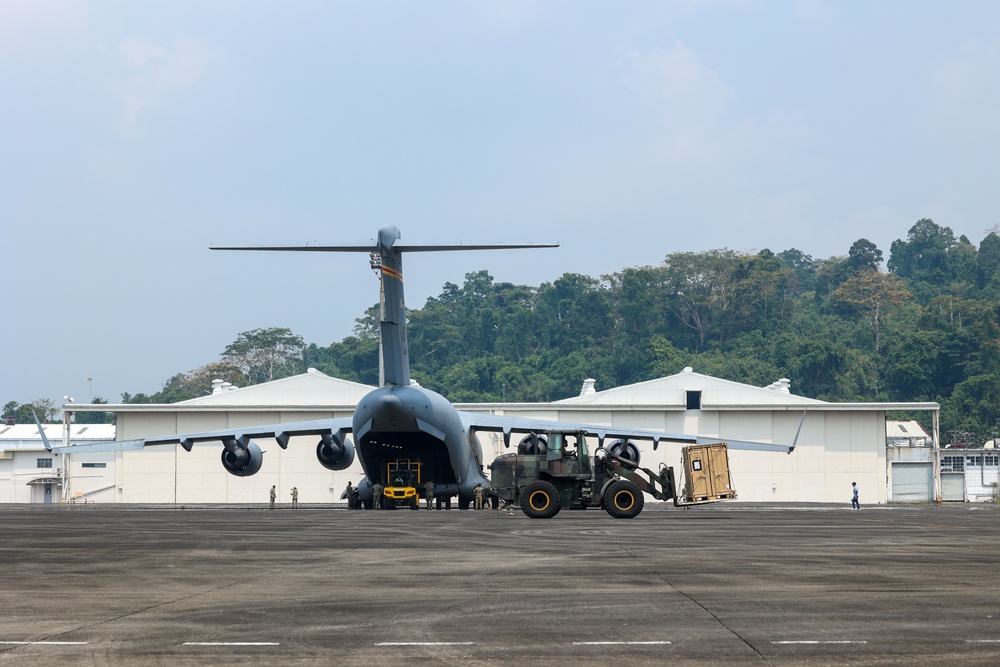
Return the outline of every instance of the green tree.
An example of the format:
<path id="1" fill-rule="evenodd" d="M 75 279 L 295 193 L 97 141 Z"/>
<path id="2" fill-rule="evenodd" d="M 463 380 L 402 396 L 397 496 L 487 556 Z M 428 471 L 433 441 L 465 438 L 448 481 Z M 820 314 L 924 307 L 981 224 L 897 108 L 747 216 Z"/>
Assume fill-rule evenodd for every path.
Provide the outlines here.
<path id="1" fill-rule="evenodd" d="M 81 412 L 74 413 L 74 422 L 78 424 L 109 424 L 114 422 L 114 413 L 110 412 Z M 100 397 L 94 397 L 91 401 L 92 404 L 108 404 L 107 400 Z"/>
<path id="2" fill-rule="evenodd" d="M 882 251 L 878 249 L 876 245 L 867 239 L 863 238 L 858 240 L 851 246 L 848 256 L 848 263 L 854 275 L 866 270 L 873 271 L 877 271 L 882 261 Z"/>
<path id="3" fill-rule="evenodd" d="M 979 289 L 984 289 L 989 285 L 1000 268 L 1000 236 L 995 232 L 990 232 L 983 240 L 980 244 L 977 255 L 976 278 L 976 282 Z"/>
<path id="4" fill-rule="evenodd" d="M 811 256 L 805 254 L 797 249 L 794 248 L 777 253 L 777 256 L 788 277 L 786 281 L 789 294 L 797 296 L 815 289 L 816 271 L 816 264 Z"/>
<path id="5" fill-rule="evenodd" d="M 302 353 L 305 345 L 301 336 L 295 335 L 287 328 L 256 329 L 240 333 L 237 339 L 226 347 L 221 356 L 225 362 L 238 368 L 251 384 L 267 382 L 302 371 Z"/>
<path id="6" fill-rule="evenodd" d="M 42 423 L 50 423 L 60 411 L 51 399 L 37 399 L 27 404 L 20 404 L 15 401 L 10 401 L 4 405 L 2 417 L 13 417 L 16 424 L 34 424 L 33 410 Z"/>
<path id="7" fill-rule="evenodd" d="M 874 333 L 874 350 L 877 355 L 880 349 L 881 336 L 884 320 L 896 308 L 904 303 L 911 295 L 902 282 L 895 276 L 872 270 L 866 270 L 847 280 L 834 292 L 834 296 L 841 301 L 850 305 L 867 321 Z"/>
<path id="8" fill-rule="evenodd" d="M 240 369 L 230 364 L 222 362 L 217 362 L 206 365 L 185 373 L 178 373 L 167 380 L 161 390 L 150 395 L 144 393 L 132 394 L 126 392 L 121 395 L 122 402 L 128 404 L 139 404 L 174 403 L 207 395 L 211 393 L 213 380 L 220 379 L 238 387 L 248 384 L 247 378 Z"/>
<path id="9" fill-rule="evenodd" d="M 909 231 L 906 241 L 896 240 L 891 245 L 888 269 L 901 277 L 937 285 L 943 285 L 951 278 L 948 263 L 948 253 L 957 243 L 951 228 L 938 226 L 931 219 L 925 218 L 918 221 Z"/>
<path id="10" fill-rule="evenodd" d="M 726 320 L 736 305 L 735 275 L 738 269 L 738 255 L 734 251 L 724 249 L 698 253 L 686 252 L 672 253 L 666 257 L 662 269 L 664 286 L 667 290 L 669 307 L 675 316 L 686 326 L 698 333 L 698 348 L 704 348 L 708 337 L 725 338 L 728 332 L 723 330 L 721 322 Z"/>

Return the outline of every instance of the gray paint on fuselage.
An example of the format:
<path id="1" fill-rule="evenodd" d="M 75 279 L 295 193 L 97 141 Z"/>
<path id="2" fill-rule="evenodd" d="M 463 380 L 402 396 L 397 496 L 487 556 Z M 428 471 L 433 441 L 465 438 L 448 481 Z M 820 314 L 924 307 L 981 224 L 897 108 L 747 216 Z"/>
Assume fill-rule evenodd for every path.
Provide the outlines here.
<path id="1" fill-rule="evenodd" d="M 380 444 L 389 443 L 402 447 L 401 453 L 416 439 L 431 439 L 439 443 L 446 451 L 451 471 L 455 477 L 453 493 L 458 492 L 463 498 L 470 499 L 477 484 L 489 485 L 480 469 L 482 454 L 478 441 L 471 440 L 460 414 L 446 398 L 428 389 L 411 386 L 386 386 L 374 390 L 361 399 L 356 408 L 354 418 L 355 443 L 362 467 L 368 478 L 380 479 L 385 461 L 373 445 L 373 434 Z M 452 487 L 451 480 L 435 480 L 436 484 L 444 482 L 437 493 L 445 493 Z"/>

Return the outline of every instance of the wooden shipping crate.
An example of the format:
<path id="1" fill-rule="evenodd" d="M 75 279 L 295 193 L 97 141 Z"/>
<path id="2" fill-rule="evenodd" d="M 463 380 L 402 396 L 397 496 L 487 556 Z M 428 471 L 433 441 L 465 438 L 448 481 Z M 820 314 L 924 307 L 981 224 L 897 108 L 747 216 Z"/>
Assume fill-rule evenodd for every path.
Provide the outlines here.
<path id="1" fill-rule="evenodd" d="M 686 502 L 701 502 L 736 498 L 736 491 L 733 486 L 729 467 L 727 446 L 725 442 L 687 446 L 682 448 L 683 463 L 685 475 L 684 498 Z"/>

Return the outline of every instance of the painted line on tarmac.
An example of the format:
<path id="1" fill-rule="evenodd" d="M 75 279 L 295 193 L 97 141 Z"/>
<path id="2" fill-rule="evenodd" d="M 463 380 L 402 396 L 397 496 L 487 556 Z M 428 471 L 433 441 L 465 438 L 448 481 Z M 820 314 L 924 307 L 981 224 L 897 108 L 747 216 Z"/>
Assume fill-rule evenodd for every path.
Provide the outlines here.
<path id="1" fill-rule="evenodd" d="M 673 642 L 667 641 L 584 641 L 582 642 L 573 642 L 573 645 L 597 645 L 601 646 L 612 645 L 669 645 Z"/>
<path id="2" fill-rule="evenodd" d="M 64 641 L 0 641 L 0 645 L 86 645 L 90 642 L 82 641 L 78 642 Z"/>
<path id="3" fill-rule="evenodd" d="M 381 642 L 374 645 L 377 646 L 461 646 L 474 645 L 476 642 Z"/>
<path id="4" fill-rule="evenodd" d="M 772 641 L 771 644 L 785 645 L 804 644 L 808 645 L 823 644 L 867 644 L 867 640 L 785 640 L 783 641 Z"/>
<path id="5" fill-rule="evenodd" d="M 185 642 L 183 646 L 279 646 L 280 642 Z"/>
<path id="6" fill-rule="evenodd" d="M 977 639 L 975 640 L 965 640 L 965 643 L 1000 643 L 1000 639 Z"/>

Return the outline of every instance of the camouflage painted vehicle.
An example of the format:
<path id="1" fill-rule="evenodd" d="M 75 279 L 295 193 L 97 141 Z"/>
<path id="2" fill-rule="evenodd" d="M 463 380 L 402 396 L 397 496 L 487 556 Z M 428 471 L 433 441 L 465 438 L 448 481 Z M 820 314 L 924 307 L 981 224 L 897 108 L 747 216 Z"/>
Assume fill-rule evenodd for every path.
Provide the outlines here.
<path id="1" fill-rule="evenodd" d="M 638 465 L 639 453 L 635 445 L 627 441 L 617 441 L 608 448 L 598 447 L 593 457 L 589 454 L 585 432 L 571 431 L 549 431 L 528 436 L 518 445 L 518 453 L 502 455 L 491 464 L 491 484 L 487 494 L 507 504 L 518 505 L 527 516 L 534 518 L 552 518 L 563 508 L 575 509 L 602 508 L 615 518 L 633 518 L 642 511 L 645 492 L 660 500 L 673 500 L 678 505 L 673 468 L 662 464 L 658 473 Z"/>

